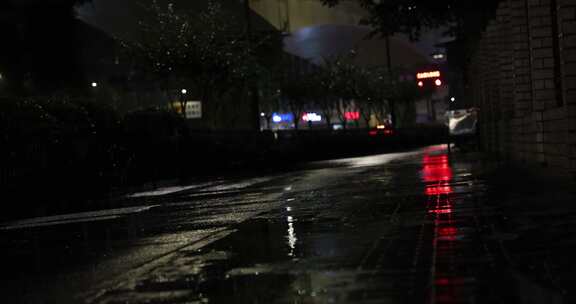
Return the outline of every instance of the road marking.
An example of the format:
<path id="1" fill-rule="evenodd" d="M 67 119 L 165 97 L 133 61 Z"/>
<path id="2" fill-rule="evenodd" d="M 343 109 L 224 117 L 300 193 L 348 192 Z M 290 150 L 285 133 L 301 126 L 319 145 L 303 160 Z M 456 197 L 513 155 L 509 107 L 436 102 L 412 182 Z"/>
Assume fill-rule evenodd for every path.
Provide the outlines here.
<path id="1" fill-rule="evenodd" d="M 33 218 L 14 221 L 0 225 L 0 230 L 12 230 L 30 228 L 51 226 L 76 223 L 91 222 L 118 219 L 133 214 L 141 213 L 157 207 L 160 205 L 152 205 L 150 206 L 143 206 L 119 208 L 77 213 L 59 215 Z"/>

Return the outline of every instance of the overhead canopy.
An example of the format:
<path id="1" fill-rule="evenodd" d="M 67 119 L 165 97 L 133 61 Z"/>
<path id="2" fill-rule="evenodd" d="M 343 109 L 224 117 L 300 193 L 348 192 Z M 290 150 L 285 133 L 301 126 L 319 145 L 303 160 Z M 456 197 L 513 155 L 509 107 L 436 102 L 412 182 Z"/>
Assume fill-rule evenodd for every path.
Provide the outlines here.
<path id="1" fill-rule="evenodd" d="M 312 60 L 313 62 L 320 63 L 326 58 L 356 50 L 357 54 L 356 61 L 359 65 L 386 65 L 387 61 L 386 56 L 386 45 L 384 39 L 376 37 L 368 39 L 371 30 L 367 27 L 356 26 L 352 25 L 321 25 L 301 29 L 291 35 L 285 39 L 285 50 L 291 54 Z M 409 69 L 430 64 L 429 57 L 408 42 L 401 38 L 395 37 L 390 37 L 392 65 L 394 67 L 401 67 Z"/>

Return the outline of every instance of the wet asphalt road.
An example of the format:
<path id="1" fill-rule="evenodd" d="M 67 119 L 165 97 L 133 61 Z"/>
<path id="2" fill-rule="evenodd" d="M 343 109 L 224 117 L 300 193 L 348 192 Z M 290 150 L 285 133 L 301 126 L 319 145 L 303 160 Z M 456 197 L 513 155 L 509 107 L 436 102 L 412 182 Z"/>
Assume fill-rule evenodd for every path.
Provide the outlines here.
<path id="1" fill-rule="evenodd" d="M 3 298 L 9 303 L 520 303 L 507 269 L 507 256 L 500 243 L 507 236 L 495 228 L 503 216 L 497 206 L 482 203 L 488 191 L 479 168 L 485 165 L 471 159 L 449 157 L 443 147 L 437 146 L 406 153 L 389 154 L 311 163 L 298 170 L 281 174 L 235 180 L 224 179 L 135 193 L 121 200 L 121 208 L 99 212 L 35 219 L 6 224 L 1 228 L 3 255 Z"/>

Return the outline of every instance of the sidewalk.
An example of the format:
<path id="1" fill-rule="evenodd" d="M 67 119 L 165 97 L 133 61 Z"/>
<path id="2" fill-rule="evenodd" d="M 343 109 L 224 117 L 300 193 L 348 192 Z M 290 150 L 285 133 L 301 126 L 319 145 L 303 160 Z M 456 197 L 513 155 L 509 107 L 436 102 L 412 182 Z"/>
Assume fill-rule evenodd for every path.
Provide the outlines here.
<path id="1" fill-rule="evenodd" d="M 50 286 L 49 291 L 66 290 L 66 295 L 51 295 L 61 303 L 454 303 L 576 303 L 576 293 L 572 290 L 576 247 L 576 212 L 574 186 L 504 165 L 480 153 L 448 153 L 439 146 L 404 153 L 379 155 L 314 163 L 306 170 L 293 172 L 290 176 L 243 188 L 233 195 L 199 200 L 190 199 L 190 188 L 170 194 L 167 189 L 145 194 L 162 196 L 166 204 L 111 226 L 103 247 L 101 237 L 63 240 L 75 250 L 58 244 L 52 236 L 63 239 L 64 234 L 36 229 L 38 241 L 48 246 L 32 246 L 28 239 L 31 231 L 21 230 L 6 234 L 6 249 L 14 258 L 4 260 L 15 267 L 15 277 L 7 275 L 16 290 L 25 284 L 23 295 L 43 298 L 41 286 Z M 81 262 L 77 272 L 66 273 L 66 267 L 75 270 L 62 256 L 79 257 L 90 256 Z M 207 229 L 216 236 L 203 243 L 190 243 L 194 236 Z M 125 263 L 127 256 L 147 257 L 146 261 L 134 266 Z M 166 245 L 172 248 L 157 258 L 151 258 L 151 253 Z M 51 257 L 57 257 L 61 264 L 53 270 Z M 125 268 L 102 266 L 102 260 Z M 101 235 L 99 226 L 89 230 L 96 236 Z M 234 187 L 255 180 L 251 179 L 228 185 Z M 71 278 L 84 277 L 81 285 Z M 214 185 L 213 191 L 221 190 L 221 185 Z"/>
<path id="2" fill-rule="evenodd" d="M 484 249 L 490 258 L 485 267 L 498 269 L 499 276 L 492 279 L 501 285 L 498 289 L 501 297 L 513 303 L 576 303 L 576 295 L 572 289 L 575 284 L 574 276 L 576 269 L 573 258 L 576 254 L 576 188 L 570 180 L 541 175 L 536 172 L 504 164 L 479 153 L 464 154 L 456 152 L 450 160 L 454 171 L 466 164 L 474 166 L 475 179 L 483 181 L 484 189 L 477 189 L 474 194 L 475 198 L 468 197 L 467 203 L 477 205 L 476 211 L 467 218 L 471 221 L 476 221 L 476 229 L 480 232 L 478 241 L 484 243 Z M 471 267 L 467 261 L 453 264 L 451 269 Z M 453 291 L 458 284 L 450 286 Z M 458 216 L 459 211 L 455 211 L 453 215 Z"/>
<path id="3" fill-rule="evenodd" d="M 448 155 L 445 150 L 434 147 L 387 164 L 370 166 L 374 158 L 365 159 L 362 168 L 345 179 L 328 174 L 323 184 L 310 184 L 311 188 L 295 189 L 282 198 L 288 202 L 281 208 L 235 227 L 236 232 L 196 253 L 178 252 L 166 263 L 151 272 L 133 279 L 126 289 L 112 292 L 99 299 L 98 303 L 113 303 L 118 300 L 152 299 L 169 294 L 175 302 L 182 300 L 208 301 L 218 303 L 465 303 L 571 303 L 576 299 L 570 290 L 573 271 L 571 261 L 574 251 L 576 208 L 572 206 L 571 188 L 501 164 L 480 153 L 455 153 Z M 190 258 L 194 261 L 192 269 L 183 266 Z"/>
<path id="4" fill-rule="evenodd" d="M 576 267 L 574 261 L 576 254 L 576 186 L 573 181 L 556 177 L 540 175 L 536 172 L 512 167 L 502 167 L 490 173 L 487 177 L 492 187 L 486 194 L 486 204 L 498 207 L 501 211 L 501 215 L 495 223 L 493 229 L 500 232 L 494 236 L 510 269 L 513 285 L 521 296 L 521 303 L 576 303 L 576 294 L 573 288 L 576 284 Z"/>

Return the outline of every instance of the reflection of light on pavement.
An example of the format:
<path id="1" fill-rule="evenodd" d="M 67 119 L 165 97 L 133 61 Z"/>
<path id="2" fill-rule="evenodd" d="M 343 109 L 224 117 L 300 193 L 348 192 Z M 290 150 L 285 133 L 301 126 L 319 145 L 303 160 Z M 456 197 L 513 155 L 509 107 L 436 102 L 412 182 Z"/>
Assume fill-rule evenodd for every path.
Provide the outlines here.
<path id="1" fill-rule="evenodd" d="M 429 150 L 424 156 L 422 162 L 423 167 L 421 174 L 422 179 L 425 183 L 425 193 L 427 197 L 427 212 L 433 219 L 433 223 L 432 258 L 431 273 L 434 283 L 431 288 L 430 301 L 433 303 L 454 303 L 458 302 L 459 287 L 458 278 L 453 272 L 453 268 L 455 263 L 456 249 L 454 242 L 458 240 L 458 229 L 454 223 L 454 210 L 450 195 L 454 192 L 451 183 L 453 174 L 448 155 L 437 150 Z"/>
<path id="2" fill-rule="evenodd" d="M 288 244 L 290 250 L 288 254 L 290 256 L 294 256 L 295 254 L 296 243 L 298 239 L 297 239 L 294 227 L 294 220 L 292 216 L 288 216 L 287 218 L 288 226 L 288 236 L 287 234 Z"/>
<path id="3" fill-rule="evenodd" d="M 0 230 L 28 229 L 35 227 L 42 227 L 76 223 L 83 223 L 118 219 L 124 217 L 148 211 L 159 206 L 160 205 L 152 205 L 148 206 L 139 206 L 119 208 L 85 212 L 66 214 L 26 219 L 0 224 Z"/>
<path id="4" fill-rule="evenodd" d="M 437 209 L 433 209 L 429 210 L 429 213 L 436 214 L 450 214 L 452 213 L 452 209 L 450 208 L 439 208 Z"/>
<path id="5" fill-rule="evenodd" d="M 340 159 L 336 160 L 326 161 L 319 162 L 319 163 L 339 165 L 343 165 L 354 168 L 363 167 L 379 166 L 390 162 L 401 157 L 406 157 L 411 155 L 415 153 L 392 153 L 388 154 L 385 154 L 361 157 Z"/>
<path id="6" fill-rule="evenodd" d="M 426 195 L 430 196 L 446 194 L 452 193 L 452 189 L 450 186 L 444 185 L 440 185 L 442 186 L 432 186 L 426 187 Z"/>
<path id="7" fill-rule="evenodd" d="M 188 190 L 192 190 L 192 189 L 204 187 L 210 185 L 210 183 L 206 183 L 206 184 L 195 185 L 185 186 L 180 186 L 162 187 L 154 190 L 136 193 L 131 194 L 126 196 L 134 198 L 143 197 L 147 197 L 160 196 Z"/>

